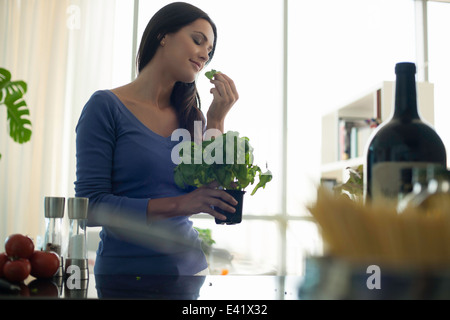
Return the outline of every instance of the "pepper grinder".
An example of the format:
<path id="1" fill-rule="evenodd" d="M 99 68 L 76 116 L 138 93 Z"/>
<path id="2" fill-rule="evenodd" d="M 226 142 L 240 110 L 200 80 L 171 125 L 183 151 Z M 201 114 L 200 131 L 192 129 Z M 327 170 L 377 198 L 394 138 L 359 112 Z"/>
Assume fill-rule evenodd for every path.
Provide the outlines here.
<path id="1" fill-rule="evenodd" d="M 46 223 L 46 229 L 44 241 L 45 243 L 44 251 L 52 251 L 58 254 L 60 262 L 60 266 L 58 270 L 55 274 L 54 277 L 62 277 L 63 273 L 63 258 L 61 254 L 62 242 L 62 219 L 64 215 L 65 197 L 44 197 L 44 212 Z"/>
<path id="2" fill-rule="evenodd" d="M 69 242 L 66 263 L 66 276 L 72 274 L 72 269 L 67 269 L 73 265 L 79 268 L 79 280 L 88 280 L 89 274 L 88 270 L 87 247 L 86 245 L 87 241 L 86 227 L 89 198 L 74 197 L 68 199 L 68 216 L 70 221 Z"/>

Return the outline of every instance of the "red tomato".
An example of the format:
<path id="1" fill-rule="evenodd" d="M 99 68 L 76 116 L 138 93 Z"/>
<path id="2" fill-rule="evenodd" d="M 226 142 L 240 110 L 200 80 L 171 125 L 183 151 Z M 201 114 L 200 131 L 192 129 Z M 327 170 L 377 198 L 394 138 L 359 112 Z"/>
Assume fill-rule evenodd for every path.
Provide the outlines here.
<path id="1" fill-rule="evenodd" d="M 26 279 L 29 275 L 31 270 L 31 266 L 29 260 L 27 259 L 20 258 L 20 259 L 8 261 L 5 264 L 3 268 L 3 272 L 6 279 L 12 282 L 20 282 Z"/>
<path id="2" fill-rule="evenodd" d="M 60 264 L 59 260 L 59 256 L 54 252 L 34 251 L 34 252 L 30 259 L 31 267 L 31 275 L 37 278 L 49 278 L 56 274 Z"/>
<path id="3" fill-rule="evenodd" d="M 33 241 L 29 237 L 19 234 L 13 234 L 6 239 L 5 245 L 5 249 L 6 253 L 9 257 L 18 258 L 23 258 L 27 259 L 33 254 L 34 250 L 34 246 Z"/>
<path id="4" fill-rule="evenodd" d="M 3 268 L 5 264 L 9 259 L 7 255 L 5 254 L 7 253 L 1 253 L 0 256 L 0 278 L 4 276 L 3 272 Z"/>

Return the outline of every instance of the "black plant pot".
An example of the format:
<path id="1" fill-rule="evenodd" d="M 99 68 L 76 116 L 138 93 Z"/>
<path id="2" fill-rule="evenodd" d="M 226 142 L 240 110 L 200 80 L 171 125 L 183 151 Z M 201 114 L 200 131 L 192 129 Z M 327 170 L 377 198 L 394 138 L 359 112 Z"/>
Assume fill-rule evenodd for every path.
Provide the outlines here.
<path id="1" fill-rule="evenodd" d="M 238 203 L 235 207 L 236 211 L 233 213 L 228 212 L 216 207 L 215 208 L 216 211 L 226 216 L 228 218 L 225 220 L 220 220 L 216 218 L 215 219 L 216 224 L 226 224 L 228 225 L 237 224 L 241 223 L 242 219 L 243 202 L 243 198 L 245 193 L 245 191 L 237 190 L 223 190 L 225 191 L 235 198 L 238 202 Z"/>

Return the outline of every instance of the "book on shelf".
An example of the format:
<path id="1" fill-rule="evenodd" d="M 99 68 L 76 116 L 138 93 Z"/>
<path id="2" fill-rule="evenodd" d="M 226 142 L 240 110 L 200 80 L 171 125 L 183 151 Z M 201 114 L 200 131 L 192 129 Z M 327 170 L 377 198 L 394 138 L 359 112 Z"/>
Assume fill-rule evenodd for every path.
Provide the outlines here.
<path id="1" fill-rule="evenodd" d="M 338 146 L 338 161 L 351 159 L 363 156 L 367 142 L 372 132 L 378 125 L 380 121 L 376 119 L 354 118 L 340 118 L 338 128 L 338 137 L 339 141 Z"/>

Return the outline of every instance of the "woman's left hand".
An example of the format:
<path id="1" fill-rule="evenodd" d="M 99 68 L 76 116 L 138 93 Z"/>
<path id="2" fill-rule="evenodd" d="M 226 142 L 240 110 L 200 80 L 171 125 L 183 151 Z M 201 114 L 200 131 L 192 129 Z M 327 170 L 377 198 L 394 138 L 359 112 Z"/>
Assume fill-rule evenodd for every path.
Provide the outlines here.
<path id="1" fill-rule="evenodd" d="M 231 108 L 235 103 L 238 100 L 239 96 L 233 80 L 226 75 L 222 73 L 217 73 L 210 82 L 215 85 L 210 91 L 213 95 L 213 100 L 209 109 L 207 113 L 207 129 L 213 128 L 217 129 L 223 132 L 224 128 L 224 120 L 227 114 Z"/>

